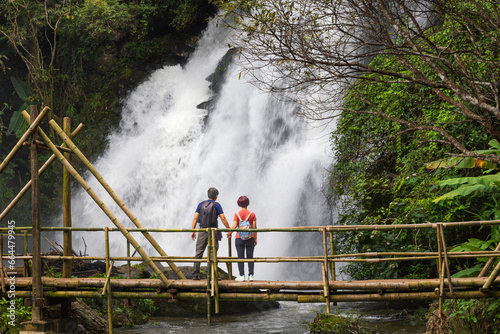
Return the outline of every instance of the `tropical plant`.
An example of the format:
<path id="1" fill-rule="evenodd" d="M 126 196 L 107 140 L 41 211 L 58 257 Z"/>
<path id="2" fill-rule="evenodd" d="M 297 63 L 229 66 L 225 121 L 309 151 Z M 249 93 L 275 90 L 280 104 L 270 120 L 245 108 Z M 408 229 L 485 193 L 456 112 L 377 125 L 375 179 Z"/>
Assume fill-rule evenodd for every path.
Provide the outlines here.
<path id="1" fill-rule="evenodd" d="M 427 168 L 431 169 L 444 168 L 473 168 L 477 167 L 487 169 L 486 173 L 493 173 L 495 174 L 472 177 L 467 177 L 453 178 L 440 181 L 435 185 L 442 187 L 449 186 L 457 188 L 440 196 L 433 201 L 438 202 L 458 196 L 467 196 L 474 192 L 489 194 L 493 194 L 500 200 L 500 164 L 494 163 L 477 158 L 469 157 L 454 157 L 449 159 L 441 160 L 427 164 Z M 478 157 L 481 155 L 498 155 L 500 158 L 500 143 L 496 140 L 491 140 L 488 144 L 492 147 L 487 150 L 480 150 L 475 152 Z M 500 207 L 494 213 L 500 220 Z"/>

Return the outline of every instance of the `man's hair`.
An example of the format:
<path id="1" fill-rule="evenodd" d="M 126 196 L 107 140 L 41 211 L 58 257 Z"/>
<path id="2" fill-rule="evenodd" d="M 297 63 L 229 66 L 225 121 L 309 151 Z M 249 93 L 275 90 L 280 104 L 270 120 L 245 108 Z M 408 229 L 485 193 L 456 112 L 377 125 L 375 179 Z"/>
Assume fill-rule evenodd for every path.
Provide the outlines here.
<path id="1" fill-rule="evenodd" d="M 208 189 L 208 198 L 214 200 L 215 200 L 219 193 L 219 192 L 215 187 L 214 189 L 213 187 Z"/>

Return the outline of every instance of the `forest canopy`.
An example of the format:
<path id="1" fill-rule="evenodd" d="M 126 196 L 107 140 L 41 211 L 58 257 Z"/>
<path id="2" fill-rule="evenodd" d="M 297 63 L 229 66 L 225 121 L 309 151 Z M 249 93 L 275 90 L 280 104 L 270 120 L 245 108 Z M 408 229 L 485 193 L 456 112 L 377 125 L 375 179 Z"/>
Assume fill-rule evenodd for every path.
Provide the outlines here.
<path id="1" fill-rule="evenodd" d="M 302 115 L 312 120 L 336 122 L 336 130 L 331 134 L 334 159 L 331 169 L 328 193 L 330 203 L 338 209 L 341 223 L 356 224 L 391 224 L 500 219 L 500 183 L 498 171 L 500 160 L 500 92 L 499 88 L 500 48 L 500 1 L 452 0 L 333 0 L 329 1 L 283 0 L 255 1 L 254 0 L 221 1 L 226 22 L 243 32 L 233 43 L 242 48 L 243 75 L 247 75 L 262 89 L 299 103 Z M 360 232 L 346 236 L 354 251 L 411 251 L 431 249 L 436 235 L 410 232 L 392 233 Z M 386 263 L 381 265 L 355 265 L 351 273 L 355 277 L 428 277 L 433 271 L 432 266 L 410 263 L 400 266 Z M 467 243 L 470 238 L 482 240 L 499 238 L 497 228 L 471 229 L 447 234 L 449 244 Z M 471 182 L 475 186 L 440 201 L 434 200 L 451 188 L 462 189 L 459 182 Z M 464 269 L 461 264 L 454 263 L 454 272 Z M 473 168 L 488 165 L 487 169 Z"/>

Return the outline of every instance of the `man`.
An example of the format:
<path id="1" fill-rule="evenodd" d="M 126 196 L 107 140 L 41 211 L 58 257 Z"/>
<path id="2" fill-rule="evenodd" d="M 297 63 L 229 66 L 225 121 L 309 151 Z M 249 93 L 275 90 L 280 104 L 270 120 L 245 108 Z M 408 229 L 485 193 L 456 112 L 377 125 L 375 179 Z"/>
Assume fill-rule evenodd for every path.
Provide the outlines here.
<path id="1" fill-rule="evenodd" d="M 198 204 L 192 223 L 192 229 L 196 228 L 197 223 L 200 223 L 200 228 L 214 227 L 214 228 L 218 227 L 218 217 L 220 217 L 222 222 L 226 228 L 230 228 L 229 224 L 225 216 L 222 208 L 220 204 L 216 202 L 219 193 L 216 188 L 210 188 L 208 191 L 208 199 Z M 200 231 L 198 234 L 198 239 L 196 243 L 196 250 L 195 259 L 201 259 L 208 243 L 208 233 Z M 195 262 L 192 278 L 196 280 L 200 280 L 200 262 Z M 196 240 L 196 233 L 192 231 L 191 237 L 193 241 Z M 218 240 L 215 240 L 217 251 L 219 245 Z M 228 237 L 229 239 L 232 233 L 228 232 Z"/>

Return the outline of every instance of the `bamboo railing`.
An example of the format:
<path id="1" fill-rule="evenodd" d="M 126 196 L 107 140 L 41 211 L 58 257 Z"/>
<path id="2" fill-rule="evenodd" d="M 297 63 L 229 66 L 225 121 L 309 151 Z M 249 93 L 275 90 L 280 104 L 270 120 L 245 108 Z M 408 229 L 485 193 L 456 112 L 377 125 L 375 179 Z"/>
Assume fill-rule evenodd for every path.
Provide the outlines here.
<path id="1" fill-rule="evenodd" d="M 16 277 L 16 297 L 32 298 L 34 309 L 41 309 L 44 298 L 93 297 L 106 297 L 110 316 L 112 298 L 167 298 L 171 300 L 206 300 L 208 323 L 211 319 L 213 303 L 215 314 L 219 313 L 220 301 L 269 301 L 324 302 L 329 313 L 331 303 L 350 301 L 438 300 L 441 315 L 444 299 L 499 298 L 500 292 L 496 289 L 500 283 L 498 276 L 500 272 L 500 244 L 492 251 L 482 251 L 451 253 L 447 250 L 444 229 L 478 226 L 500 225 L 500 220 L 463 222 L 387 225 L 337 225 L 250 229 L 262 233 L 284 232 L 289 233 L 319 233 L 322 239 L 322 255 L 304 256 L 274 257 L 270 254 L 252 259 L 238 259 L 231 256 L 231 239 L 228 240 L 228 257 L 218 256 L 215 244 L 216 229 L 167 229 L 145 228 L 115 193 L 95 168 L 71 140 L 82 128 L 82 124 L 71 133 L 69 118 L 64 120 L 64 130 L 53 120 L 48 121 L 51 127 L 63 141 L 63 146 L 55 145 L 39 126 L 50 108 L 44 108 L 38 116 L 35 105 L 31 107 L 31 116 L 25 111 L 21 112 L 30 126 L 12 150 L 0 164 L 0 173 L 23 145 L 30 146 L 32 179 L 0 215 L 1 222 L 31 186 L 33 199 L 38 197 L 38 178 L 56 158 L 64 165 L 65 177 L 64 227 L 39 227 L 39 204 L 33 205 L 33 227 L 0 228 L 0 296 L 5 296 L 8 292 L 3 235 L 23 236 L 24 253 L 15 255 L 16 260 L 23 260 L 23 277 Z M 338 234 L 349 231 L 389 231 L 431 229 L 436 231 L 438 251 L 420 252 L 377 252 L 342 254 L 335 247 Z M 432 279 L 351 281 L 337 281 L 334 264 L 344 262 L 358 262 L 377 263 L 403 261 L 436 261 L 437 277 Z M 283 263 L 317 263 L 320 268 L 321 281 L 267 281 L 237 282 L 232 280 L 232 266 L 234 262 Z M 69 176 L 73 176 L 117 228 L 77 228 L 71 226 Z M 190 233 L 194 231 L 204 231 L 208 233 L 207 257 L 199 259 L 189 256 L 168 256 L 150 233 Z M 119 207 L 137 228 L 125 228 L 70 163 L 70 155 L 76 155 L 95 177 Z M 104 232 L 106 256 L 81 256 L 71 255 L 72 232 Z M 64 248 L 63 255 L 44 255 L 37 251 L 28 255 L 28 233 L 31 233 L 33 249 L 38 249 L 40 242 L 40 233 L 50 231 L 63 232 Z M 452 278 L 449 263 L 451 259 L 458 259 L 488 257 L 489 261 L 476 278 Z M 71 271 L 71 260 L 100 260 L 106 263 L 105 279 L 87 278 L 69 278 Z M 187 280 L 174 263 L 189 263 L 207 262 L 207 281 Z M 43 278 L 40 264 L 42 260 L 63 260 L 63 278 Z M 130 279 L 131 262 L 144 262 L 157 275 L 157 279 Z M 125 237 L 127 256 L 118 256 L 110 253 L 109 233 L 119 232 Z M 127 266 L 127 279 L 115 279 L 110 276 L 115 261 L 125 261 Z M 161 256 L 149 256 L 133 236 L 140 232 Z M 168 280 L 156 263 L 166 262 L 180 279 Z M 42 167 L 38 168 L 38 149 L 50 150 L 53 154 Z M 226 263 L 230 280 L 219 280 L 219 263 Z M 130 244 L 140 256 L 130 256 Z M 42 320 L 41 315 L 34 312 L 33 319 Z M 112 333 L 112 320 L 108 318 L 109 332 Z M 218 229 L 223 232 L 236 231 L 236 229 Z M 121 291 L 113 291 L 112 287 L 119 287 Z M 31 143 L 25 141 L 33 135 Z M 33 269 L 28 269 L 31 262 Z"/>
<path id="2" fill-rule="evenodd" d="M 295 233 L 319 233 L 322 237 L 323 255 L 286 257 L 257 257 L 253 259 L 239 259 L 229 256 L 218 256 L 214 243 L 216 229 L 161 229 L 129 228 L 125 229 L 128 234 L 137 233 L 190 233 L 194 231 L 207 231 L 209 238 L 207 257 L 196 259 L 192 256 L 150 256 L 150 262 L 167 261 L 179 263 L 207 262 L 207 281 L 198 281 L 182 279 L 172 280 L 167 292 L 161 279 L 111 279 L 110 272 L 113 262 L 120 261 L 125 262 L 130 273 L 130 262 L 144 262 L 144 257 L 130 256 L 129 250 L 126 256 L 110 255 L 108 233 L 123 232 L 120 228 L 41 227 L 42 232 L 56 231 L 63 232 L 68 231 L 105 232 L 105 256 L 80 256 L 44 255 L 40 258 L 47 260 L 100 260 L 106 262 L 106 278 L 42 278 L 42 285 L 48 288 L 43 295 L 50 298 L 106 296 L 109 306 L 112 298 L 164 298 L 179 300 L 207 299 L 207 320 L 211 322 L 212 304 L 216 315 L 219 311 L 219 303 L 226 301 L 276 301 L 317 302 L 325 303 L 329 312 L 331 302 L 366 301 L 438 300 L 441 308 L 444 299 L 499 298 L 500 292 L 495 289 L 500 283 L 498 276 L 500 269 L 498 263 L 488 277 L 464 278 L 451 278 L 449 267 L 450 259 L 463 259 L 483 257 L 491 258 L 493 263 L 500 255 L 500 250 L 451 253 L 446 250 L 446 244 L 443 228 L 470 226 L 499 225 L 500 221 L 481 221 L 453 223 L 423 224 L 419 226 L 397 225 L 389 227 L 384 225 L 348 226 L 311 226 L 280 228 L 261 228 L 251 230 L 260 233 L 284 232 Z M 334 254 L 332 239 L 335 235 L 347 231 L 408 229 L 428 228 L 436 229 L 438 252 L 379 252 Z M 437 262 L 438 275 L 435 279 L 355 281 L 335 281 L 335 262 L 367 262 L 374 263 L 421 260 Z M 229 264 L 238 262 L 279 263 L 300 263 L 311 262 L 320 264 L 322 281 L 265 281 L 239 282 L 231 280 L 219 280 L 219 263 Z M 19 296 L 30 297 L 31 277 L 16 278 Z M 16 232 L 25 234 L 30 231 L 30 227 L 15 227 Z M 16 259 L 23 260 L 30 259 L 31 255 L 20 255 Z M 120 292 L 114 292 L 111 287 L 120 287 Z M 0 234 L 8 232 L 6 228 L 0 228 Z M 238 230 L 232 229 L 218 229 L 223 232 Z M 207 292 L 196 292 L 201 289 Z"/>

